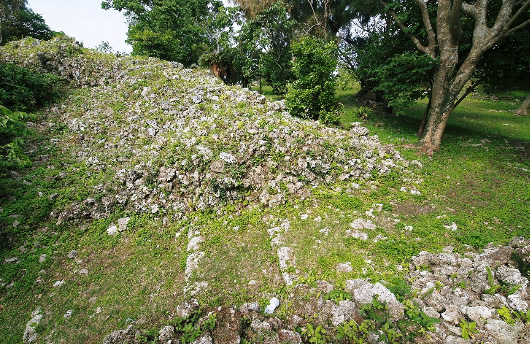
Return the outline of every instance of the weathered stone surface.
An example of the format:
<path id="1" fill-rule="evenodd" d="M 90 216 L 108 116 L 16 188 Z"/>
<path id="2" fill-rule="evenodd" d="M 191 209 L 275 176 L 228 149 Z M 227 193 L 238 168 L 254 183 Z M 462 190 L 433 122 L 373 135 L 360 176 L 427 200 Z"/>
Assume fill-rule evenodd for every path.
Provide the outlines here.
<path id="1" fill-rule="evenodd" d="M 522 329 L 521 325 L 525 326 L 521 324 L 517 326 L 512 326 L 501 320 L 494 319 L 490 319 L 485 326 L 492 338 L 496 339 L 498 343 L 503 344 L 510 344 L 517 343 L 518 336 Z"/>
<path id="2" fill-rule="evenodd" d="M 210 336 L 206 334 L 206 335 L 201 336 L 200 338 L 192 342 L 192 344 L 213 344 L 213 340 Z"/>
<path id="3" fill-rule="evenodd" d="M 32 318 L 26 323 L 25 330 L 23 336 L 23 342 L 26 343 L 34 343 L 37 339 L 37 335 L 36 328 L 40 323 L 43 317 L 42 312 L 40 308 L 38 308 L 31 314 Z"/>
<path id="4" fill-rule="evenodd" d="M 186 301 L 177 306 L 176 313 L 177 317 L 183 318 L 187 317 L 195 311 L 197 311 L 200 307 L 198 302 L 196 299 L 192 299 L 188 301 Z"/>
<path id="5" fill-rule="evenodd" d="M 390 292 L 386 287 L 379 283 L 377 283 L 374 285 L 367 283 L 353 290 L 353 295 L 356 303 L 362 305 L 367 303 L 371 303 L 375 295 L 379 295 L 379 300 L 387 303 L 389 310 L 390 315 L 395 319 L 403 317 L 404 306 L 396 299 L 395 295 Z"/>
<path id="6" fill-rule="evenodd" d="M 137 343 L 136 339 L 136 335 L 137 331 L 134 330 L 132 325 L 126 328 L 128 329 L 124 329 L 113 332 L 105 337 L 103 341 L 103 344 L 132 344 Z"/>
<path id="7" fill-rule="evenodd" d="M 332 321 L 333 326 L 337 326 L 342 323 L 351 319 L 357 314 L 357 308 L 354 302 L 347 300 L 339 301 L 338 305 L 334 305 L 331 312 L 332 317 L 331 321 Z"/>
<path id="8" fill-rule="evenodd" d="M 174 338 L 175 334 L 175 328 L 172 326 L 165 326 L 159 331 L 159 335 L 158 340 L 163 343 L 166 343 Z"/>

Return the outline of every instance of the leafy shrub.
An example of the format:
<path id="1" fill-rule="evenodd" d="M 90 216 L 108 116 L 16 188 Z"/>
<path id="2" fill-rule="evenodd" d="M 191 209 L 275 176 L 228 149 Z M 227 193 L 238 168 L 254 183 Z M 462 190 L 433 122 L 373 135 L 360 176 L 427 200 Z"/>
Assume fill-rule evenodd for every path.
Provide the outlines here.
<path id="1" fill-rule="evenodd" d="M 337 45 L 333 42 L 328 42 L 312 37 L 305 37 L 292 45 L 292 51 L 294 58 L 292 65 L 292 70 L 296 80 L 293 84 L 293 90 L 287 94 L 287 107 L 292 115 L 307 118 L 318 119 L 325 123 L 331 123 L 336 122 L 339 115 L 339 106 L 335 96 L 336 82 L 336 78 L 334 74 L 337 64 Z"/>
<path id="2" fill-rule="evenodd" d="M 59 95 L 64 82 L 61 78 L 54 74 L 46 73 L 38 73 L 26 68 L 20 67 L 10 63 L 6 64 L 0 62 L 0 104 L 14 111 L 31 111 L 55 99 Z"/>
<path id="3" fill-rule="evenodd" d="M 11 111 L 5 107 L 0 105 L 0 175 L 8 168 L 18 168 L 26 166 L 29 164 L 29 160 L 23 152 L 22 146 L 23 142 L 22 137 L 28 133 L 25 123 L 29 116 L 22 112 L 15 112 Z"/>
<path id="4" fill-rule="evenodd" d="M 430 76 L 433 70 L 437 65 L 437 61 L 426 55 L 414 52 L 415 53 L 404 53 L 393 57 L 386 61 L 386 63 L 375 70 L 376 77 L 378 84 L 375 88 L 376 91 L 382 91 L 385 99 L 393 110 L 398 113 L 404 108 L 409 106 L 418 99 L 426 95 L 429 88 L 429 82 Z"/>

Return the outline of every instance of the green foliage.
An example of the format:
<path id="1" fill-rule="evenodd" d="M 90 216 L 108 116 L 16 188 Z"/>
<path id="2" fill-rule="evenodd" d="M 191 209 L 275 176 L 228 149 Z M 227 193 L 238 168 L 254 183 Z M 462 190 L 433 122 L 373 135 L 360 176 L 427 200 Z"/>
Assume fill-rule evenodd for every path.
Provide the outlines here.
<path id="1" fill-rule="evenodd" d="M 467 323 L 465 319 L 461 319 L 460 321 L 460 325 L 462 334 L 462 338 L 466 339 L 464 340 L 469 340 L 470 338 L 474 338 L 474 335 L 479 332 L 476 329 L 476 323 L 474 322 Z"/>
<path id="2" fill-rule="evenodd" d="M 434 332 L 436 329 L 434 325 L 440 322 L 440 319 L 430 317 L 425 313 L 421 309 L 418 304 L 408 299 L 403 302 L 405 309 L 405 319 L 398 321 L 398 327 L 404 335 L 404 339 L 407 340 L 413 341 L 415 337 L 423 335 L 428 331 Z"/>
<path id="3" fill-rule="evenodd" d="M 388 105 L 397 113 L 402 113 L 403 108 L 410 106 L 413 102 L 425 96 L 429 87 L 430 79 L 437 62 L 427 55 L 417 52 L 406 52 L 389 58 L 385 63 L 375 70 L 375 78 L 377 81 L 377 85 L 374 89 L 383 93 Z"/>
<path id="4" fill-rule="evenodd" d="M 25 113 L 21 112 L 14 112 L 1 105 L 0 106 L 0 175 L 10 168 L 21 168 L 29 165 L 30 163 L 28 157 L 24 154 L 22 137 L 29 133 L 25 123 L 29 116 Z"/>
<path id="5" fill-rule="evenodd" d="M 7 42 L 17 40 L 27 36 L 45 40 L 52 39 L 53 33 L 46 24 L 41 15 L 34 12 L 31 8 L 27 7 L 27 1 L 11 0 L 5 0 L 0 3 L 0 44 L 6 44 Z"/>
<path id="6" fill-rule="evenodd" d="M 136 340 L 140 343 L 144 343 L 155 344 L 157 341 L 157 333 L 156 329 L 152 329 L 145 331 L 136 335 Z"/>
<path id="7" fill-rule="evenodd" d="M 9 63 L 8 64 L 0 63 L 0 104 L 15 111 L 31 111 L 52 101 L 57 98 L 65 82 L 56 75 L 48 73 L 40 73 Z"/>
<path id="8" fill-rule="evenodd" d="M 389 283 L 385 284 L 385 288 L 386 286 L 396 297 L 401 303 L 412 296 L 412 289 L 410 285 L 402 278 L 400 278 L 393 282 L 394 283 Z"/>
<path id="9" fill-rule="evenodd" d="M 369 108 L 364 106 L 361 106 L 355 110 L 355 114 L 359 119 L 364 120 L 368 119 L 372 113 L 373 112 L 372 109 Z"/>
<path id="10" fill-rule="evenodd" d="M 379 301 L 379 295 L 375 295 L 371 303 L 366 304 L 362 306 L 360 310 L 360 314 L 367 319 L 376 321 L 376 327 L 379 327 L 388 321 L 388 307 L 385 302 Z"/>
<path id="11" fill-rule="evenodd" d="M 417 243 L 408 239 L 409 238 L 396 238 L 385 240 L 378 241 L 375 245 L 378 251 L 383 252 L 389 255 L 400 257 L 404 260 L 408 260 L 411 257 L 419 253 L 421 250 Z"/>
<path id="12" fill-rule="evenodd" d="M 262 71 L 261 73 L 267 82 L 273 88 L 273 94 L 284 94 L 287 90 L 287 83 L 291 78 L 290 64 L 291 58 L 290 50 L 291 42 L 293 37 L 295 21 L 289 18 L 286 7 L 280 2 L 277 2 L 270 7 L 262 12 L 249 24 L 256 29 L 259 35 L 258 42 L 258 49 L 262 51 L 260 64 Z"/>
<path id="13" fill-rule="evenodd" d="M 125 15 L 129 18 L 128 42 L 133 46 L 133 54 L 162 58 L 162 59 L 180 62 L 187 66 L 198 62 L 200 56 L 205 52 L 212 51 L 216 43 L 214 33 L 217 32 L 214 23 L 215 14 L 222 8 L 222 2 L 215 0 L 195 0 L 191 1 L 181 0 L 175 1 L 171 0 L 152 1 L 130 0 L 103 0 L 102 9 L 114 9 L 120 11 L 125 11 Z"/>
<path id="14" fill-rule="evenodd" d="M 360 344 L 366 343 L 369 335 L 375 328 L 373 321 L 364 320 L 359 326 L 353 319 L 342 324 L 337 328 L 336 339 L 349 343 Z"/>
<path id="15" fill-rule="evenodd" d="M 502 318 L 505 322 L 511 325 L 513 325 L 515 324 L 515 320 L 513 318 L 510 310 L 505 306 L 504 306 L 499 309 L 497 309 L 497 312 Z"/>
<path id="16" fill-rule="evenodd" d="M 295 22 L 289 16 L 287 10 L 280 1 L 262 10 L 253 17 L 243 22 L 238 22 L 241 27 L 238 33 L 233 38 L 236 44 L 227 39 L 221 46 L 221 51 L 210 55 L 209 64 L 216 62 L 225 70 L 231 72 L 229 83 L 240 82 L 246 87 L 250 82 L 263 79 L 272 87 L 272 93 L 276 95 L 285 94 L 287 90 L 287 84 L 292 78 L 290 67 L 291 54 L 290 50 L 291 42 L 293 38 Z"/>
<path id="17" fill-rule="evenodd" d="M 523 311 L 514 310 L 512 311 L 516 318 L 518 319 L 525 324 L 530 323 L 530 310 L 529 308 L 526 312 L 526 313 Z"/>
<path id="18" fill-rule="evenodd" d="M 181 343 L 184 344 L 191 343 L 201 336 L 204 332 L 211 332 L 215 328 L 216 322 L 216 314 L 214 313 L 208 315 L 207 319 L 201 322 L 201 312 L 195 312 L 187 317 L 183 318 L 177 318 L 175 321 L 175 330 L 179 336 Z"/>
<path id="19" fill-rule="evenodd" d="M 334 289 L 334 290 L 325 295 L 325 300 L 331 300 L 338 303 L 339 301 L 350 300 L 351 300 L 351 295 L 343 290 L 339 289 Z"/>
<path id="20" fill-rule="evenodd" d="M 499 288 L 500 290 L 501 286 L 500 285 L 496 285 L 494 281 L 493 274 L 489 266 L 486 266 L 487 275 L 488 283 L 490 287 L 491 288 L 489 288 L 483 291 L 485 292 L 483 293 L 492 295 L 496 293 Z"/>
<path id="21" fill-rule="evenodd" d="M 304 37 L 292 45 L 293 58 L 292 69 L 296 80 L 293 84 L 293 90 L 287 94 L 287 107 L 293 115 L 305 118 L 318 119 L 325 123 L 333 123 L 337 121 L 339 113 L 340 107 L 335 97 L 336 78 L 333 74 L 337 65 L 337 45 L 333 42 L 328 42 L 312 37 Z"/>
<path id="22" fill-rule="evenodd" d="M 328 342 L 329 340 L 329 336 L 327 336 L 327 331 L 320 325 L 319 324 L 316 328 L 310 323 L 308 323 L 305 328 L 302 329 L 301 334 L 302 336 L 307 342 L 317 344 L 323 344 Z"/>

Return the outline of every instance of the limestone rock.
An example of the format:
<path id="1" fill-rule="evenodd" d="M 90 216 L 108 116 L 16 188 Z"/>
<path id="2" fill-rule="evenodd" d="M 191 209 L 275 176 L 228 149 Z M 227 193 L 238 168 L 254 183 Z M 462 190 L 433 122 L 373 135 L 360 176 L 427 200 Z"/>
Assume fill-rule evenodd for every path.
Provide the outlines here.
<path id="1" fill-rule="evenodd" d="M 367 283 L 358 288 L 353 291 L 353 295 L 355 300 L 359 305 L 363 305 L 367 303 L 371 303 L 375 295 L 379 295 L 379 300 L 386 303 L 388 307 L 390 315 L 395 319 L 399 319 L 403 317 L 404 306 L 396 299 L 395 295 L 390 292 L 386 287 L 379 283 L 377 283 L 374 285 Z"/>

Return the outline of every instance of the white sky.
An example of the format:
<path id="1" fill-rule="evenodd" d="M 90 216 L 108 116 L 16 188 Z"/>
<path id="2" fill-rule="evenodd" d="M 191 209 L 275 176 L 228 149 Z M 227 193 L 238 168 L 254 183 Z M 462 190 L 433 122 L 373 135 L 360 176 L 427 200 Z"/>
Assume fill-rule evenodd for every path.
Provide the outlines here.
<path id="1" fill-rule="evenodd" d="M 125 43 L 127 28 L 126 18 L 122 13 L 112 10 L 105 10 L 101 9 L 101 0 L 28 0 L 28 6 L 35 12 L 42 15 L 45 21 L 50 28 L 55 31 L 61 31 L 81 42 L 88 48 L 94 48 L 104 41 L 108 41 L 115 51 L 126 52 L 131 52 L 132 47 Z M 227 4 L 227 0 L 222 1 Z"/>
<path id="2" fill-rule="evenodd" d="M 104 41 L 108 41 L 115 51 L 126 52 L 130 52 L 133 48 L 125 43 L 127 29 L 126 18 L 119 12 L 112 10 L 105 10 L 101 9 L 101 0 L 28 0 L 28 6 L 35 12 L 42 15 L 47 25 L 54 31 L 61 31 L 81 42 L 88 48 L 94 48 Z"/>

